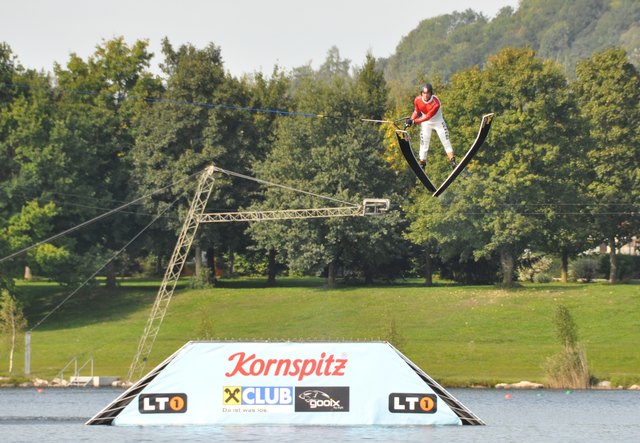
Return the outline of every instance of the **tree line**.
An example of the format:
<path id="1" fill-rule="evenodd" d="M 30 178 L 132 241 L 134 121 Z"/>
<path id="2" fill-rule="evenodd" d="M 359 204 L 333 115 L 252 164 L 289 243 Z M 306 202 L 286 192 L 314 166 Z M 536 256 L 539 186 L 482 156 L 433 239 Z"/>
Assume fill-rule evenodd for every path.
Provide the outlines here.
<path id="1" fill-rule="evenodd" d="M 504 48 L 474 67 L 455 72 L 447 81 L 421 73 L 409 87 L 387 82 L 381 64 L 369 55 L 362 66 L 353 66 L 333 47 L 317 71 L 306 65 L 285 73 L 276 66 L 269 77 L 259 73 L 236 78 L 225 71 L 220 48 L 213 44 L 201 49 L 188 44 L 175 48 L 166 38 L 162 44 L 162 76 L 149 71 L 151 56 L 143 40 L 128 46 L 121 37 L 103 42 L 86 61 L 73 54 L 64 66 L 57 64 L 51 74 L 23 68 L 7 44 L 0 44 L 0 258 L 27 247 L 27 252 L 0 263 L 2 286 L 10 289 L 27 265 L 38 275 L 66 284 L 82 281 L 103 263 L 107 284 L 115 284 L 116 277 L 144 267 L 160 272 L 171 253 L 195 188 L 196 173 L 211 164 L 284 187 L 266 187 L 255 181 L 219 173 L 208 206 L 211 212 L 318 208 L 317 194 L 357 204 L 367 197 L 390 198 L 393 208 L 386 216 L 201 225 L 194 249 L 197 273 L 212 281 L 222 266 L 229 273 L 263 274 L 273 283 L 278 273 L 325 275 L 331 285 L 341 276 L 367 282 L 422 274 L 428 284 L 434 271 L 461 281 L 512 281 L 519 254 L 526 248 L 561 257 L 565 277 L 569 259 L 605 241 L 614 250 L 640 231 L 637 209 L 640 198 L 640 133 L 640 76 L 624 50 L 615 47 L 579 61 L 571 81 L 556 62 L 542 58 L 529 48 Z M 429 197 L 400 160 L 392 127 L 362 122 L 361 118 L 392 119 L 409 114 L 419 84 L 431 80 L 442 102 L 456 152 L 461 157 L 475 136 L 481 115 L 490 111 L 496 114 L 489 140 L 467 171 L 440 199 Z M 434 138 L 428 168 L 435 181 L 445 177 L 447 165 Z M 139 203 L 79 229 L 80 224 L 137 198 Z M 610 254 L 610 281 L 618 280 L 617 255 Z M 144 228 L 145 233 L 122 254 L 115 253 Z M 40 241 L 65 230 L 69 234 L 38 245 Z"/>

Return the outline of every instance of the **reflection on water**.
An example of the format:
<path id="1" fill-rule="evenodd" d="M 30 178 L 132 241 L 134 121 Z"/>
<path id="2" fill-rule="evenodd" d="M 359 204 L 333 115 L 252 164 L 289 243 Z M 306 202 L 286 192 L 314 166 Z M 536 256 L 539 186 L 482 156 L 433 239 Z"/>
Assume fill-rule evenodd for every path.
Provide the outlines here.
<path id="1" fill-rule="evenodd" d="M 426 441 L 459 442 L 521 442 L 525 443 L 556 442 L 640 442 L 640 391 L 523 391 L 452 389 L 451 393 L 483 420 L 488 426 L 454 426 L 430 427 L 408 426 L 328 427 L 314 426 L 213 426 L 191 427 L 137 427 L 85 426 L 84 422 L 123 392 L 115 389 L 46 389 L 39 393 L 35 388 L 0 389 L 0 432 L 2 442 L 75 442 L 102 443 L 106 441 L 163 442 L 190 441 L 277 442 L 399 442 Z"/>

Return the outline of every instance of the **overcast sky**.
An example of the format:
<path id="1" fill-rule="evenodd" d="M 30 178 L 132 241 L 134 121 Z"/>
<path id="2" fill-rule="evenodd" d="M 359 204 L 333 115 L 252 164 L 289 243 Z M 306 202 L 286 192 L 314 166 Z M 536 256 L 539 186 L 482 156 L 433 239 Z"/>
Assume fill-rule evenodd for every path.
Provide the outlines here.
<path id="1" fill-rule="evenodd" d="M 286 70 L 310 63 L 316 69 L 324 61 L 330 48 L 336 45 L 342 58 L 351 60 L 353 65 L 362 65 L 368 51 L 376 58 L 391 56 L 400 41 L 424 19 L 470 8 L 491 18 L 503 7 L 510 6 L 517 10 L 518 0 L 443 0 L 431 1 L 421 0 L 401 1 L 379 0 L 80 0 L 0 0 L 0 40 L 9 45 L 21 64 L 27 68 L 51 70 L 55 61 L 65 66 L 72 52 L 86 60 L 102 41 L 123 36 L 129 45 L 138 40 L 149 40 L 149 50 L 155 54 L 152 69 L 157 72 L 157 64 L 163 61 L 159 43 L 166 36 L 175 48 L 187 42 L 201 49 L 212 42 L 221 48 L 225 68 L 234 76 L 260 71 L 270 74 L 275 64 Z"/>

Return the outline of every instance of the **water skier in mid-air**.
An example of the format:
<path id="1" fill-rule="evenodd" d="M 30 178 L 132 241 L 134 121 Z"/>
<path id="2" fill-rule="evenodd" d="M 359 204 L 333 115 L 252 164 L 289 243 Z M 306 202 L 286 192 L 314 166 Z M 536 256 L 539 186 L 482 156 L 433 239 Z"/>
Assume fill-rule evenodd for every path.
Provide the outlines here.
<path id="1" fill-rule="evenodd" d="M 414 99 L 414 110 L 411 116 L 406 120 L 405 129 L 415 124 L 420 124 L 420 141 L 419 160 L 420 166 L 424 169 L 426 165 L 426 161 L 431 135 L 433 130 L 437 131 L 450 163 L 453 170 L 457 165 L 453 148 L 450 141 L 448 128 L 443 117 L 441 103 L 437 96 L 433 95 L 433 87 L 429 82 L 422 86 L 420 95 Z"/>

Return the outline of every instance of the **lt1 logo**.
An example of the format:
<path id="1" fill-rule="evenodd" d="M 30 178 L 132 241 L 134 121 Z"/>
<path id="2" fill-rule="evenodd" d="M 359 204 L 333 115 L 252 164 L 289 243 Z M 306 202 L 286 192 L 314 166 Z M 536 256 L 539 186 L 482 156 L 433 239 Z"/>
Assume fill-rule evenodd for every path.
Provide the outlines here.
<path id="1" fill-rule="evenodd" d="M 432 414 L 437 412 L 437 399 L 436 395 L 430 394 L 423 394 L 393 393 L 389 395 L 389 412 L 396 413 L 425 413 Z"/>
<path id="2" fill-rule="evenodd" d="M 187 395 L 182 393 L 173 393 L 169 394 L 141 394 L 139 397 L 139 412 L 144 414 L 157 413 L 185 413 L 187 410 Z"/>

